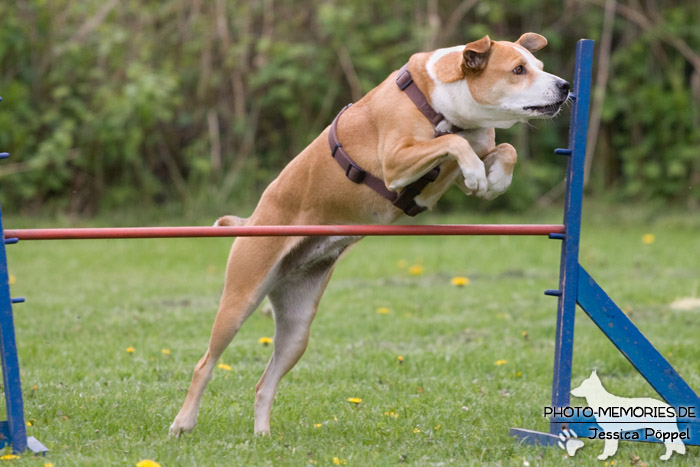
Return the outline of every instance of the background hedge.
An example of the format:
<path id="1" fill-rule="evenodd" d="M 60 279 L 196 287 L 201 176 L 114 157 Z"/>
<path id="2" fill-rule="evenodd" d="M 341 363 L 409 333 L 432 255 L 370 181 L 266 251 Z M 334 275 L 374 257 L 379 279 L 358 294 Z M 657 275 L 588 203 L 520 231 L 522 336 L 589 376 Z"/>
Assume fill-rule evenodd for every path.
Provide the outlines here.
<path id="1" fill-rule="evenodd" d="M 74 213 L 89 214 L 131 204 L 181 203 L 251 203 L 279 169 L 325 127 L 345 103 L 356 100 L 403 64 L 413 52 L 469 42 L 487 34 L 496 39 L 514 40 L 525 31 L 539 32 L 549 38 L 549 46 L 538 53 L 548 70 L 565 77 L 572 76 L 574 43 L 581 37 L 596 39 L 597 64 L 591 128 L 596 150 L 587 181 L 593 195 L 682 203 L 694 209 L 700 201 L 700 5 L 697 1 L 529 0 L 514 2 L 491 0 L 438 0 L 262 1 L 202 0 L 116 1 L 25 0 L 0 3 L 0 150 L 14 153 L 11 161 L 0 165 L 0 200 L 12 210 L 32 211 L 49 206 Z M 550 152 L 566 138 L 565 117 L 558 122 L 516 126 L 498 137 L 515 143 L 520 155 L 519 174 L 510 193 L 496 204 L 514 209 L 557 199 L 562 164 Z M 454 206 L 458 196 L 448 196 L 442 207 Z"/>

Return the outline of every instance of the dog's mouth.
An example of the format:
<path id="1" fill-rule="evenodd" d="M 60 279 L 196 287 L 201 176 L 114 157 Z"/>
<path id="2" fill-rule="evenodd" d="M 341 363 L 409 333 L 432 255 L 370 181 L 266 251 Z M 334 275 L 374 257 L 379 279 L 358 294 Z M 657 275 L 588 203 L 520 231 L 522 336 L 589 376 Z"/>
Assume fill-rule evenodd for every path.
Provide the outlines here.
<path id="1" fill-rule="evenodd" d="M 566 101 L 566 99 L 552 104 L 550 104 L 539 106 L 527 106 L 522 108 L 525 110 L 531 112 L 537 115 L 549 116 L 553 116 L 557 114 L 561 107 Z"/>

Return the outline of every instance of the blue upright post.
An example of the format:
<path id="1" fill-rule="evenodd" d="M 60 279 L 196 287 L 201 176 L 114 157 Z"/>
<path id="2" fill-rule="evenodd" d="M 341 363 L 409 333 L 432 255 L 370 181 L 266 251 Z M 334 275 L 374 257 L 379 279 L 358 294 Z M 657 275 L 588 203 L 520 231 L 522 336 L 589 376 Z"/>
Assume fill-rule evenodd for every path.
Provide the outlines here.
<path id="1" fill-rule="evenodd" d="M 0 423 L 0 428 L 4 437 L 1 441 L 12 444 L 13 451 L 20 452 L 25 450 L 27 443 L 26 428 L 23 410 L 23 402 L 21 390 L 19 365 L 15 338 L 12 303 L 9 287 L 9 278 L 6 257 L 5 245 L 3 241 L 0 245 L 0 353 L 2 364 L 7 421 Z M 0 211 L 0 232 L 2 232 L 2 220 Z"/>
<path id="2" fill-rule="evenodd" d="M 570 124 L 568 149 L 557 152 L 568 156 L 564 219 L 565 231 L 561 251 L 558 308 L 557 317 L 552 395 L 551 407 L 564 407 L 569 405 L 575 316 L 578 288 L 579 251 L 582 211 L 583 184 L 588 126 L 588 121 L 594 42 L 590 40 L 580 40 L 577 45 L 576 54 L 576 65 L 572 98 L 574 102 Z M 551 423 L 550 432 L 556 435 L 563 428 L 556 423 Z"/>
<path id="3" fill-rule="evenodd" d="M 12 299 L 10 295 L 9 280 L 5 244 L 16 243 L 15 239 L 4 239 L 4 232 L 2 222 L 2 214 L 0 208 L 0 236 L 3 240 L 0 244 L 0 353 L 2 368 L 7 421 L 0 421 L 0 447 L 11 443 L 14 453 L 23 452 L 28 448 L 36 453 L 42 453 L 48 450 L 33 437 L 27 438 L 20 378 L 20 373 L 15 334 L 12 303 L 21 303 L 23 299 Z M 0 153 L 0 160 L 9 157 L 9 153 Z"/>
<path id="4" fill-rule="evenodd" d="M 574 326 L 577 297 L 577 281 L 582 208 L 583 184 L 583 177 L 585 161 L 594 41 L 583 39 L 577 42 L 573 92 L 570 97 L 573 102 L 570 122 L 568 147 L 564 149 L 556 149 L 555 154 L 568 157 L 567 164 L 564 221 L 565 235 L 553 234 L 550 238 L 562 240 L 559 285 L 559 289 L 545 291 L 546 295 L 557 296 L 558 300 L 552 394 L 552 407 L 563 407 L 569 405 L 573 349 Z M 524 429 L 511 428 L 511 435 L 548 445 L 555 443 L 560 439 L 555 435 L 563 428 L 561 423 L 553 421 L 550 425 L 550 434 L 540 433 Z"/>
<path id="5" fill-rule="evenodd" d="M 565 234 L 551 234 L 551 238 L 562 239 L 559 290 L 546 290 L 545 294 L 559 297 L 556 330 L 555 353 L 552 392 L 552 408 L 570 406 L 570 400 L 575 312 L 577 303 L 610 340 L 660 395 L 671 405 L 677 408 L 694 408 L 694 416 L 677 418 L 679 430 L 687 429 L 691 438 L 683 441 L 687 445 L 700 445 L 700 398 L 584 269 L 579 265 L 579 246 L 581 223 L 583 185 L 593 54 L 593 40 L 580 40 L 577 45 L 574 87 L 574 105 L 571 118 L 568 149 L 556 149 L 555 154 L 568 156 L 565 209 L 564 220 Z M 593 418 L 573 417 L 552 417 L 548 434 L 520 428 L 511 428 L 511 435 L 529 443 L 552 445 L 561 440 L 558 435 L 563 429 L 572 428 L 581 436 L 589 436 L 591 428 L 602 429 Z M 640 433 L 640 440 L 660 441 Z"/>

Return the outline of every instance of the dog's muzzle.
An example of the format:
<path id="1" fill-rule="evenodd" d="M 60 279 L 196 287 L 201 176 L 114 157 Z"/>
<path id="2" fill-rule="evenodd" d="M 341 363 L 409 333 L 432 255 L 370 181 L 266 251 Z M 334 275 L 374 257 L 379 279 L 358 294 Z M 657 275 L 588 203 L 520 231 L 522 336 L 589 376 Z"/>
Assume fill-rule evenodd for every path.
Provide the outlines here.
<path id="1" fill-rule="evenodd" d="M 529 111 L 546 116 L 552 116 L 558 113 L 561 107 L 568 99 L 570 91 L 570 83 L 562 79 L 561 79 L 556 82 L 556 86 L 559 100 L 553 103 L 539 106 L 529 106 L 523 107 L 524 110 Z"/>

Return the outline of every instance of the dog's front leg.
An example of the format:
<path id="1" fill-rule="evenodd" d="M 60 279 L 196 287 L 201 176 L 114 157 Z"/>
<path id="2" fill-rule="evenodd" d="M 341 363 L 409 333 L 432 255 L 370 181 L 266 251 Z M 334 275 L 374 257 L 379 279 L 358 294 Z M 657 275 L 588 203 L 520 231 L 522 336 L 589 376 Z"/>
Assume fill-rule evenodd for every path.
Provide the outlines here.
<path id="1" fill-rule="evenodd" d="M 505 143 L 499 145 L 483 157 L 487 178 L 487 189 L 482 198 L 489 200 L 493 199 L 505 192 L 512 182 L 513 171 L 517 158 L 517 154 L 514 148 L 509 144 Z M 473 191 L 466 187 L 461 179 L 457 179 L 456 184 L 465 194 L 470 195 L 474 194 Z"/>
<path id="2" fill-rule="evenodd" d="M 484 162 L 479 158 L 467 140 L 457 135 L 446 135 L 429 140 L 419 140 L 404 138 L 388 149 L 383 158 L 383 175 L 388 188 L 392 190 L 398 190 L 417 180 L 443 161 L 448 158 L 454 159 L 458 164 L 462 174 L 464 186 L 470 193 L 482 198 L 487 194 L 488 184 Z"/>

